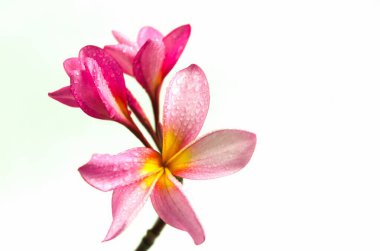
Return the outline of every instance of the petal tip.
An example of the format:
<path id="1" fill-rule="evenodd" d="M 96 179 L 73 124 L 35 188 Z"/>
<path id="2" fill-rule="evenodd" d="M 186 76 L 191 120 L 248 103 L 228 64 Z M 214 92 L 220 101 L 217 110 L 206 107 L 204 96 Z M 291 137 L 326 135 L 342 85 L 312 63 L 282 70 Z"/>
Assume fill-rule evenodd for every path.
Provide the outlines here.
<path id="1" fill-rule="evenodd" d="M 67 86 L 52 92 L 49 92 L 48 95 L 51 98 L 61 103 L 71 107 L 78 107 L 78 104 L 71 92 L 69 86 Z"/>
<path id="2" fill-rule="evenodd" d="M 196 64 L 191 64 L 186 68 L 181 71 L 189 72 L 187 73 L 192 74 L 196 73 L 198 74 L 207 81 L 206 75 L 205 74 L 201 67 Z"/>
<path id="3" fill-rule="evenodd" d="M 188 67 L 189 70 L 193 70 L 202 71 L 203 73 L 203 70 L 196 64 L 190 64 Z"/>
<path id="4" fill-rule="evenodd" d="M 191 25 L 190 24 L 186 24 L 180 27 L 179 28 L 183 29 L 186 33 L 190 34 L 191 32 Z"/>
<path id="5" fill-rule="evenodd" d="M 247 132 L 249 136 L 248 136 L 251 141 L 251 142 L 253 146 L 254 149 L 255 147 L 257 142 L 257 138 L 256 134 L 251 132 Z"/>
<path id="6" fill-rule="evenodd" d="M 71 77 L 76 73 L 82 70 L 83 68 L 81 63 L 79 59 L 74 57 L 70 58 L 69 58 L 64 61 L 63 64 L 64 69 L 68 76 Z"/>
<path id="7" fill-rule="evenodd" d="M 194 239 L 194 241 L 195 245 L 199 245 L 203 243 L 205 240 L 205 234 L 203 233 L 202 232 L 202 236 L 198 237 L 200 238 Z"/>
<path id="8" fill-rule="evenodd" d="M 122 34 L 120 32 L 115 30 L 111 30 L 112 35 L 116 38 L 119 34 Z"/>
<path id="9" fill-rule="evenodd" d="M 115 238 L 123 232 L 126 226 L 126 224 L 117 225 L 119 224 L 114 225 L 115 221 L 115 218 L 110 228 L 107 233 L 106 237 L 104 238 L 102 242 L 110 241 L 111 240 Z"/>
<path id="10" fill-rule="evenodd" d="M 89 57 L 89 58 L 93 58 L 97 56 L 98 55 L 103 53 L 103 49 L 97 46 L 91 45 L 85 45 L 79 52 L 79 59 L 83 59 Z"/>
<path id="11" fill-rule="evenodd" d="M 87 183 L 91 186 L 103 192 L 106 192 L 110 190 L 106 185 L 99 185 L 98 182 L 94 182 L 94 180 L 90 177 L 89 172 L 91 172 L 90 167 L 89 165 L 88 167 L 88 163 L 78 168 L 78 172 L 79 172 L 81 176 L 85 181 Z"/>
<path id="12" fill-rule="evenodd" d="M 110 229 L 109 231 L 105 237 L 102 241 L 102 243 L 109 241 L 115 238 L 116 236 L 116 234 L 112 233 Z"/>
<path id="13" fill-rule="evenodd" d="M 118 235 L 116 234 L 111 232 L 110 233 L 111 229 L 107 234 L 106 236 L 102 241 L 102 243 L 109 241 L 113 239 Z"/>

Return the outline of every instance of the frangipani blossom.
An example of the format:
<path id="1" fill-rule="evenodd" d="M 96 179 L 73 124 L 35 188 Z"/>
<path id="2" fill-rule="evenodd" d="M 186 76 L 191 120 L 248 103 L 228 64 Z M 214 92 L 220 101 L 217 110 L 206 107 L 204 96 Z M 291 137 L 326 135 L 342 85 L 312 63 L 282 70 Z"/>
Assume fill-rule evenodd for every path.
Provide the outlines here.
<path id="1" fill-rule="evenodd" d="M 64 68 L 70 79 L 70 85 L 48 94 L 52 98 L 66 105 L 73 107 L 79 107 L 88 115 L 95 118 L 106 120 L 112 120 L 121 123 L 131 130 L 137 137 L 141 138 L 142 134 L 131 119 L 130 112 L 127 107 L 128 102 L 127 97 L 129 93 L 125 85 L 124 78 L 122 70 L 116 61 L 107 53 L 102 49 L 95 46 L 86 46 L 81 49 L 77 58 L 70 58 L 64 61 Z M 137 103 L 132 99 L 133 105 L 139 107 Z"/>
<path id="2" fill-rule="evenodd" d="M 191 30 L 190 25 L 184 25 L 175 29 L 165 36 L 155 29 L 148 26 L 142 28 L 139 32 L 137 42 L 132 42 L 125 36 L 119 32 L 113 30 L 113 35 L 120 44 L 105 46 L 105 50 L 115 58 L 122 68 L 125 73 L 129 75 L 134 76 L 137 80 L 147 92 L 152 99 L 154 99 L 158 92 L 163 80 L 177 62 L 185 47 L 189 38 Z"/>
<path id="3" fill-rule="evenodd" d="M 182 190 L 182 185 L 175 177 L 191 179 L 208 179 L 220 177 L 231 174 L 240 170 L 247 164 L 253 153 L 256 143 L 256 136 L 252 133 L 240 130 L 221 130 L 213 132 L 195 140 L 205 120 L 209 105 L 209 92 L 207 80 L 202 70 L 197 65 L 192 65 L 177 73 L 168 86 L 164 104 L 163 119 L 163 144 L 162 155 L 151 148 L 134 148 L 116 155 L 94 155 L 89 162 L 79 169 L 80 174 L 91 185 L 103 191 L 113 190 L 112 209 L 113 221 L 105 240 L 109 240 L 120 234 L 132 221 L 149 197 L 160 218 L 166 223 L 174 227 L 188 232 L 196 244 L 201 244 L 205 238 L 203 229 L 197 217 Z"/>
<path id="4" fill-rule="evenodd" d="M 70 58 L 64 61 L 64 68 L 70 79 L 70 85 L 62 88 L 54 92 L 49 93 L 50 97 L 66 105 L 74 107 L 79 107 L 87 114 L 95 118 L 109 120 L 114 120 L 128 126 L 130 125 L 130 113 L 127 109 L 127 92 L 121 68 L 115 60 L 102 49 L 95 46 L 85 46 L 80 50 L 78 58 Z"/>

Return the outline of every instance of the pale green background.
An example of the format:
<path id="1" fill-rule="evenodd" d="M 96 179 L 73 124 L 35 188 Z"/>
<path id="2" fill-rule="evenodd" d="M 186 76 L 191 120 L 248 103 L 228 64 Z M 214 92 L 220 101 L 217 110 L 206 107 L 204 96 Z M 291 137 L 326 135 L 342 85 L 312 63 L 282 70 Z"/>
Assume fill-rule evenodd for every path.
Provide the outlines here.
<path id="1" fill-rule="evenodd" d="M 202 134 L 215 129 L 238 128 L 256 132 L 258 136 L 258 145 L 252 161 L 244 170 L 230 177 L 209 181 L 185 181 L 185 190 L 206 231 L 206 242 L 196 248 L 187 233 L 168 227 L 151 250 L 380 250 L 379 192 L 380 188 L 379 134 L 380 28 L 380 4 L 378 0 L 339 1 L 335 0 L 323 1 L 170 1 L 43 1 L 0 0 L 0 79 L 1 83 L 0 166 L 0 250 L 133 250 L 146 229 L 153 223 L 156 215 L 149 202 L 130 227 L 120 236 L 111 242 L 101 243 L 111 221 L 110 194 L 95 190 L 80 178 L 76 168 L 88 161 L 92 153 L 116 153 L 140 144 L 123 127 L 115 123 L 92 119 L 79 110 L 66 107 L 48 98 L 47 93 L 68 84 L 69 80 L 62 67 L 62 61 L 76 55 L 81 47 L 88 44 L 102 45 L 115 43 L 109 30 L 119 30 L 134 38 L 141 26 L 152 25 L 166 33 L 179 25 L 190 23 L 193 29 L 189 43 L 174 72 L 195 62 L 203 68 L 210 82 L 212 104 Z M 131 79 L 127 79 L 127 85 L 143 94 Z"/>

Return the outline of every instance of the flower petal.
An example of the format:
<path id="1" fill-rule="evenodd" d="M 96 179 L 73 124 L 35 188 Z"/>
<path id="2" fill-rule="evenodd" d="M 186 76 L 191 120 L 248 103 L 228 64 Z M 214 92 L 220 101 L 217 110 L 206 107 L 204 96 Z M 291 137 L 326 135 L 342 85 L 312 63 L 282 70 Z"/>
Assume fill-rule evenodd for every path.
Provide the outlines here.
<path id="1" fill-rule="evenodd" d="M 129 125 L 130 123 L 129 111 L 127 109 L 127 93 L 122 70 L 116 61 L 110 55 L 106 53 L 100 48 L 93 46 L 86 46 L 80 51 L 79 56 L 88 71 L 92 77 L 98 93 L 108 113 L 110 119 Z"/>
<path id="2" fill-rule="evenodd" d="M 108 111 L 106 109 L 100 97 L 97 89 L 95 85 L 92 77 L 87 71 L 83 70 L 84 71 L 78 71 L 70 77 L 70 88 L 71 92 L 78 104 L 81 109 L 87 114 L 95 118 L 102 119 L 109 119 Z"/>
<path id="3" fill-rule="evenodd" d="M 102 70 L 99 66 L 96 61 L 90 58 L 86 58 L 85 61 L 86 69 L 92 76 L 100 98 L 104 105 L 108 113 L 108 118 L 125 124 L 129 124 L 129 112 L 127 109 L 127 102 L 120 101 L 119 97 L 115 97 L 110 88 L 109 83 L 102 74 Z"/>
<path id="4" fill-rule="evenodd" d="M 167 161 L 183 147 L 195 139 L 201 129 L 207 114 L 209 106 L 209 89 L 206 77 L 201 69 L 196 65 L 190 65 L 189 67 L 178 72 L 171 81 L 167 89 L 164 105 L 163 118 L 163 162 Z"/>
<path id="5" fill-rule="evenodd" d="M 77 102 L 71 92 L 70 87 L 71 86 L 67 86 L 53 92 L 48 93 L 49 97 L 50 97 L 66 105 L 73 107 L 79 107 L 78 103 Z"/>
<path id="6" fill-rule="evenodd" d="M 164 59 L 165 49 L 163 43 L 159 41 L 148 40 L 139 51 L 135 57 L 133 65 L 133 72 L 136 79 L 144 88 L 148 93 L 151 97 L 155 95 L 155 91 L 157 87 L 161 85 L 162 81 L 161 67 Z"/>
<path id="7" fill-rule="evenodd" d="M 160 177 L 155 186 L 151 195 L 151 201 L 160 218 L 166 223 L 174 227 L 188 232 L 191 236 L 197 245 L 201 244 L 205 239 L 205 235 L 202 227 L 197 217 L 187 199 L 182 191 L 180 182 L 172 175 L 168 169 L 165 169 L 165 173 Z"/>
<path id="8" fill-rule="evenodd" d="M 82 48 L 79 54 L 79 58 L 82 60 L 86 58 L 91 58 L 96 62 L 100 69 L 102 78 L 98 80 L 96 77 L 100 75 L 97 71 L 93 75 L 96 85 L 100 85 L 99 81 L 105 80 L 107 85 L 113 96 L 121 102 L 126 104 L 126 88 L 124 80 L 123 72 L 119 65 L 114 59 L 113 57 L 108 54 L 102 49 L 98 47 L 94 46 L 87 46 Z"/>
<path id="9" fill-rule="evenodd" d="M 123 44 L 134 47 L 137 49 L 137 45 L 126 37 L 123 33 L 122 33 L 114 30 L 113 29 L 112 34 L 114 37 L 118 42 L 118 43 Z"/>
<path id="10" fill-rule="evenodd" d="M 129 113 L 127 109 L 126 90 L 122 70 L 115 60 L 101 49 L 94 46 L 87 46 L 82 48 L 79 54 L 79 59 L 80 63 L 74 59 L 69 59 L 64 62 L 65 69 L 70 77 L 71 83 L 70 87 L 72 93 L 81 109 L 90 116 L 101 119 L 108 119 L 115 120 L 129 126 L 130 122 Z"/>
<path id="11" fill-rule="evenodd" d="M 154 186 L 157 181 L 161 175 L 163 171 L 153 176 L 137 182 L 133 183 L 129 185 L 118 188 L 113 191 L 112 202 L 112 207 L 113 221 L 107 234 L 104 240 L 105 241 L 111 240 L 120 234 L 130 223 L 134 219 L 145 203 L 149 197 Z"/>
<path id="12" fill-rule="evenodd" d="M 152 27 L 148 26 L 144 26 L 146 27 L 141 28 L 139 32 L 137 42 L 139 47 L 141 47 L 149 40 L 158 41 L 162 41 L 163 37 L 163 35 L 157 30 Z"/>
<path id="13" fill-rule="evenodd" d="M 127 75 L 133 76 L 133 60 L 137 52 L 137 49 L 131 46 L 130 46 L 123 44 L 119 44 L 117 45 L 108 45 L 104 47 L 104 50 L 112 56 L 118 63 L 122 69 L 124 73 L 129 74 Z"/>
<path id="14" fill-rule="evenodd" d="M 88 163 L 79 168 L 79 171 L 84 180 L 92 186 L 103 191 L 108 191 L 118 187 L 127 185 L 159 172 L 162 168 L 160 166 L 160 155 L 155 151 L 149 148 L 140 147 L 131 149 L 116 155 L 100 154 L 95 154 Z"/>
<path id="15" fill-rule="evenodd" d="M 163 40 L 165 47 L 165 59 L 162 68 L 163 76 L 166 76 L 174 66 L 178 60 L 184 49 L 186 45 L 190 35 L 191 31 L 191 26 L 189 25 L 184 25 L 177 28 L 168 34 Z"/>
<path id="16" fill-rule="evenodd" d="M 171 159 L 168 164 L 170 170 L 172 171 L 173 175 L 189 179 L 210 179 L 228 175 L 236 172 L 243 168 L 250 160 L 255 148 L 256 142 L 256 135 L 247 131 L 237 130 L 219 130 L 211 133 L 201 138 L 190 145 Z"/>
<path id="17" fill-rule="evenodd" d="M 76 74 L 80 71 L 84 70 L 84 67 L 78 58 L 69 58 L 65 60 L 63 64 L 65 70 L 69 77 L 71 77 Z"/>

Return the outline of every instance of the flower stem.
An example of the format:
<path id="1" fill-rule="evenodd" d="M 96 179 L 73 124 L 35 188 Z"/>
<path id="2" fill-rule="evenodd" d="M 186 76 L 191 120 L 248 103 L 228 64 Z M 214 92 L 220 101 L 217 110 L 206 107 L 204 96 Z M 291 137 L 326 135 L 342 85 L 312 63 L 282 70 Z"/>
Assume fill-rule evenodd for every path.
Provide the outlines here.
<path id="1" fill-rule="evenodd" d="M 159 119 L 160 110 L 159 107 L 160 89 L 159 87 L 157 91 L 156 89 L 155 95 L 152 97 L 151 98 L 153 109 L 155 126 L 156 132 L 156 137 L 157 139 L 156 144 L 158 141 L 157 148 L 158 146 L 160 153 L 162 149 L 162 135 Z"/>
<path id="2" fill-rule="evenodd" d="M 144 136 L 140 130 L 133 121 L 131 119 L 132 123 L 128 125 L 124 125 L 142 142 L 142 143 L 145 147 L 152 148 L 152 146 L 150 144 Z"/>
<path id="3" fill-rule="evenodd" d="M 145 147 L 152 148 L 151 146 L 142 133 L 139 131 L 135 132 L 137 131 L 132 131 L 133 134 L 142 142 Z"/>
<path id="4" fill-rule="evenodd" d="M 146 234 L 141 241 L 139 245 L 136 249 L 135 251 L 145 251 L 149 249 L 154 243 L 155 240 L 159 235 L 162 230 L 166 224 L 159 218 L 158 218 L 152 228 L 147 231 Z"/>
<path id="5" fill-rule="evenodd" d="M 159 146 L 159 141 L 155 132 L 149 120 L 146 116 L 144 111 L 132 93 L 127 89 L 127 99 L 129 108 L 131 109 L 134 114 L 144 127 L 150 135 L 154 141 L 158 148 Z"/>

